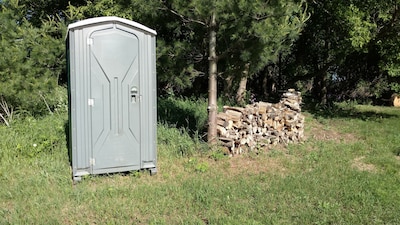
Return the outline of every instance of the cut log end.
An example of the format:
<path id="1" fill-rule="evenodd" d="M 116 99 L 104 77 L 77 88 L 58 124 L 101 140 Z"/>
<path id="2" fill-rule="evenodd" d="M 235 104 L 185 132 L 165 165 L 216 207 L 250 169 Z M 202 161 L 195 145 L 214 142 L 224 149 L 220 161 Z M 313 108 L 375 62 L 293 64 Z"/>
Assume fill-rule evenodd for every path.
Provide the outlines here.
<path id="1" fill-rule="evenodd" d="M 218 126 L 217 128 L 220 142 L 222 146 L 229 148 L 232 154 L 241 154 L 249 151 L 253 151 L 261 147 L 266 148 L 279 144 L 283 144 L 298 143 L 304 140 L 304 117 L 301 113 L 301 93 L 297 92 L 293 89 L 289 89 L 286 93 L 284 93 L 280 102 L 275 104 L 264 102 L 258 102 L 253 104 L 247 105 L 243 108 L 239 107 L 223 106 L 223 112 L 218 114 L 217 119 Z"/>

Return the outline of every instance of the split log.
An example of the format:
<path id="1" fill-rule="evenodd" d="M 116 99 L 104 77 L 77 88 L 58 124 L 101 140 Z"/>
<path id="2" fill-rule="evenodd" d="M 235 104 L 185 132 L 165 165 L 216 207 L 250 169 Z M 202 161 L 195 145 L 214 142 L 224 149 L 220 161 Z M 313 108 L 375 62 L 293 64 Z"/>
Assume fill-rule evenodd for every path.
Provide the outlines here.
<path id="1" fill-rule="evenodd" d="M 246 113 L 244 108 L 239 107 L 223 106 L 223 111 L 226 112 L 228 110 L 236 111 L 241 113 L 244 114 Z"/>
<path id="2" fill-rule="evenodd" d="M 304 137 L 304 117 L 301 113 L 301 93 L 289 88 L 288 92 L 284 93 L 280 102 L 274 104 L 266 102 L 259 102 L 247 105 L 243 108 L 239 107 L 224 106 L 223 111 L 217 115 L 217 131 L 222 145 L 230 149 L 233 154 L 240 154 L 244 152 L 254 150 L 256 146 L 268 147 L 273 145 L 295 143 L 302 141 Z"/>
<path id="3" fill-rule="evenodd" d="M 240 120 L 241 116 L 242 118 L 243 113 L 240 112 L 235 110 L 228 109 L 224 111 L 225 114 L 231 117 L 232 120 Z"/>
<path id="4" fill-rule="evenodd" d="M 226 147 L 230 148 L 234 147 L 234 140 L 230 138 L 221 138 L 220 136 L 219 140 L 222 145 Z"/>
<path id="5" fill-rule="evenodd" d="M 396 107 L 400 107 L 400 95 L 394 94 L 392 96 L 393 106 Z"/>

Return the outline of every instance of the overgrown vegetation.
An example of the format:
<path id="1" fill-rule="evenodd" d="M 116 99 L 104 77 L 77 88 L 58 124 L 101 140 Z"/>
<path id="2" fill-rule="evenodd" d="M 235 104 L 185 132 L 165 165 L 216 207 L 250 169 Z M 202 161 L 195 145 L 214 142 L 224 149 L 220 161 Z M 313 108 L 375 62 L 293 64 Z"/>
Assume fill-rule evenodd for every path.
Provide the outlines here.
<path id="1" fill-rule="evenodd" d="M 32 115 L 41 115 L 54 109 L 60 96 L 58 89 L 58 80 L 62 77 L 65 72 L 65 63 L 64 42 L 62 38 L 66 28 L 53 19 L 46 20 L 38 27 L 34 27 L 26 18 L 29 10 L 23 5 L 19 5 L 17 1 L 5 1 L 8 3 L 0 2 L 1 9 L 0 20 L 2 21 L 0 27 L 2 31 L 0 35 L 0 50 L 2 54 L 0 57 L 0 97 L 7 102 L 10 108 L 27 112 Z"/>
<path id="2" fill-rule="evenodd" d="M 210 56 L 208 52 L 210 13 L 216 12 L 217 32 L 216 52 L 218 68 L 218 97 L 230 98 L 242 104 L 244 95 L 252 96 L 260 100 L 270 101 L 279 94 L 280 90 L 295 88 L 311 96 L 321 103 L 326 104 L 330 101 L 357 99 L 368 101 L 384 98 L 389 99 L 393 92 L 398 91 L 399 81 L 398 77 L 399 71 L 397 35 L 399 28 L 395 22 L 398 18 L 397 7 L 399 1 L 368 1 L 367 5 L 364 0 L 319 2 L 313 1 L 295 1 L 289 0 L 262 2 L 236 1 L 225 0 L 214 4 L 196 0 L 186 1 L 176 0 L 167 2 L 154 0 L 150 1 L 139 0 L 117 1 L 106 0 L 96 1 L 73 0 L 68 2 L 27 0 L 5 0 L 0 2 L 1 10 L 0 59 L 0 97 L 5 100 L 13 110 L 23 110 L 32 115 L 42 115 L 54 109 L 57 104 L 58 94 L 57 87 L 66 83 L 65 37 L 67 25 L 75 21 L 92 17 L 113 15 L 137 21 L 157 31 L 157 70 L 159 93 L 165 95 L 193 97 L 193 95 L 205 96 L 208 91 L 208 67 Z"/>
<path id="3" fill-rule="evenodd" d="M 207 118 L 207 103 L 206 99 L 202 99 L 200 98 L 196 99 L 180 98 L 170 96 L 166 98 L 159 98 L 157 104 L 158 110 L 157 112 L 158 116 L 158 120 L 162 123 L 166 123 L 174 125 L 178 127 L 184 128 L 193 134 L 195 133 L 200 134 L 204 132 L 206 128 Z"/>
<path id="4" fill-rule="evenodd" d="M 159 173 L 152 177 L 146 171 L 120 174 L 111 174 L 85 177 L 80 183 L 73 185 L 71 175 L 65 132 L 67 120 L 66 113 L 56 113 L 40 118 L 27 117 L 15 120 L 10 127 L 0 126 L 0 208 L 0 224 L 91 224 L 95 223 L 118 224 L 300 224 L 399 224 L 400 219 L 397 215 L 400 201 L 400 137 L 398 132 L 400 113 L 399 109 L 343 103 L 330 110 L 305 112 L 307 141 L 299 145 L 290 145 L 286 148 L 280 147 L 267 151 L 230 158 L 217 151 L 208 152 L 208 146 L 197 136 L 193 136 L 185 124 L 179 126 L 165 122 L 158 124 L 158 163 Z M 178 105 L 191 110 L 188 114 L 194 116 L 196 103 L 187 99 L 175 99 L 176 105 L 164 105 L 166 111 L 172 110 Z"/>

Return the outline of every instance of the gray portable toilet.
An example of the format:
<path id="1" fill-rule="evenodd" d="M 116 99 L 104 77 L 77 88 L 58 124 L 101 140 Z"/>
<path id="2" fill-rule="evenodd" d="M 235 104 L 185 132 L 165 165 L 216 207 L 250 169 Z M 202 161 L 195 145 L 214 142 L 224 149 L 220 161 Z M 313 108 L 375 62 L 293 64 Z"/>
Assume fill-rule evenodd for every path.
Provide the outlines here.
<path id="1" fill-rule="evenodd" d="M 80 180 L 81 176 L 89 174 L 99 174 L 120 172 L 145 169 L 149 169 L 152 174 L 157 172 L 156 165 L 156 60 L 155 53 L 156 49 L 155 31 L 135 22 L 117 17 L 99 17 L 76 22 L 68 26 L 67 41 L 68 78 L 69 90 L 69 147 L 74 180 Z"/>

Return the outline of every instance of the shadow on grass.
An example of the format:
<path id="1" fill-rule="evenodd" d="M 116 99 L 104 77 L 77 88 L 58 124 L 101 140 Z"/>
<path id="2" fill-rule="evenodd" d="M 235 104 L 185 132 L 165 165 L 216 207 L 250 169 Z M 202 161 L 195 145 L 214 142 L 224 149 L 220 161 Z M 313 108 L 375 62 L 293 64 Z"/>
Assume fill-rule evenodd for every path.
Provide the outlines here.
<path id="1" fill-rule="evenodd" d="M 70 133 L 69 118 L 64 124 L 64 128 L 66 140 L 66 146 L 68 150 L 68 155 L 70 166 L 72 166 L 72 149 L 70 135 L 71 135 Z"/>
<path id="2" fill-rule="evenodd" d="M 333 118 L 344 118 L 359 119 L 365 121 L 375 121 L 388 118 L 400 118 L 400 111 L 393 111 L 396 109 L 389 107 L 385 107 L 381 106 L 379 111 L 377 108 L 367 107 L 361 109 L 357 104 L 352 102 L 336 103 L 330 103 L 326 105 L 321 105 L 313 103 L 307 103 L 303 104 L 303 111 L 309 112 L 315 117 L 320 117 L 328 119 Z"/>
<path id="3" fill-rule="evenodd" d="M 399 147 L 394 149 L 393 152 L 395 156 L 400 157 L 400 145 Z"/>

